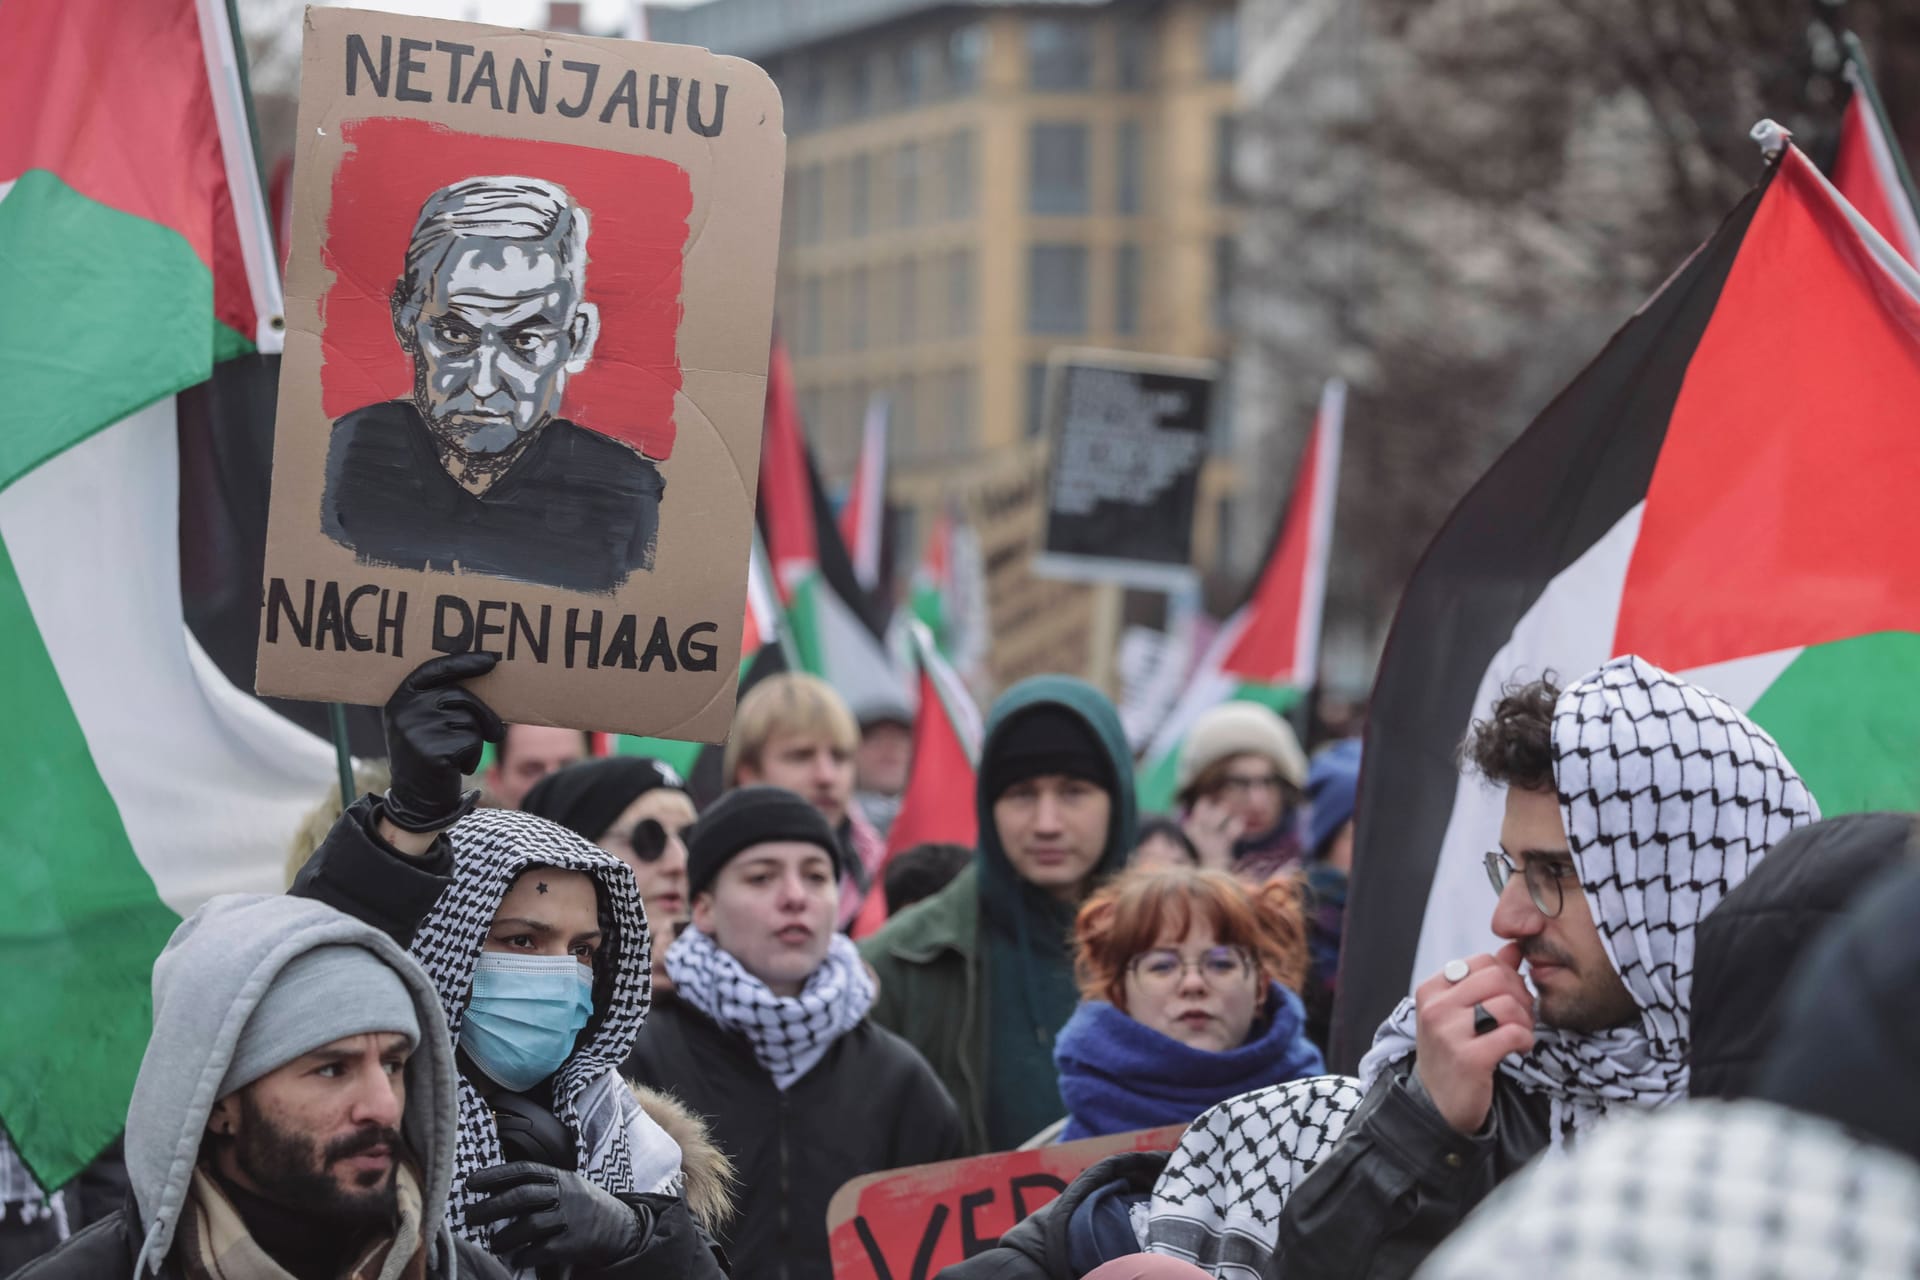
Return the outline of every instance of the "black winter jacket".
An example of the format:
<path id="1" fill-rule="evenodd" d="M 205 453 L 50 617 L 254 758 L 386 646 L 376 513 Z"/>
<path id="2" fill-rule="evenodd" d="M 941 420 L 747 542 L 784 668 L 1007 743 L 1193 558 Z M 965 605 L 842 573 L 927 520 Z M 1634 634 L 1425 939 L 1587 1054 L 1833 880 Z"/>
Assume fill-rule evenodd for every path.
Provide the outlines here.
<path id="1" fill-rule="evenodd" d="M 59 1248 L 14 1274 L 13 1280 L 134 1280 L 135 1266 L 143 1241 L 137 1209 L 130 1196 L 124 1207 L 74 1235 Z M 481 1247 L 456 1237 L 454 1244 L 459 1280 L 510 1280 L 511 1272 Z M 184 1273 L 172 1255 L 161 1266 L 158 1280 L 182 1280 Z M 442 1280 L 448 1273 L 445 1267 L 429 1267 L 429 1280 Z"/>
<path id="2" fill-rule="evenodd" d="M 1116 1183 L 1127 1193 L 1148 1195 L 1167 1164 L 1171 1152 L 1120 1152 L 1088 1167 L 1055 1199 L 1042 1206 L 1003 1235 L 995 1247 L 940 1271 L 936 1280 L 1078 1280 L 1085 1271 L 1073 1261 L 1070 1229 L 1075 1214 L 1092 1195 Z M 1102 1257 L 1097 1262 L 1113 1261 L 1113 1257 Z"/>
<path id="3" fill-rule="evenodd" d="M 739 1212 L 721 1239 L 736 1274 L 747 1280 L 832 1280 L 826 1221 L 829 1200 L 844 1183 L 864 1174 L 954 1158 L 962 1149 L 960 1121 L 954 1103 L 924 1060 L 907 1042 L 867 1020 L 835 1041 L 818 1063 L 784 1092 L 777 1089 L 745 1038 L 724 1029 L 682 999 L 657 998 L 627 1065 L 627 1074 L 640 1084 L 670 1092 L 706 1122 L 715 1144 L 730 1158 L 740 1183 Z"/>
<path id="4" fill-rule="evenodd" d="M 1860 1136 L 1920 1161 L 1920 1106 L 1913 1087 L 1920 1050 L 1920 1025 L 1913 1016 L 1915 991 L 1920 989 L 1920 864 L 1909 854 L 1899 866 L 1866 885 L 1848 915 L 1822 936 L 1795 975 L 1784 998 L 1781 1031 L 1755 1077 L 1754 1097 L 1838 1122 Z"/>
<path id="5" fill-rule="evenodd" d="M 1797 830 L 1780 840 L 1752 872 L 1697 926 L 1692 1003 L 1689 1094 L 1693 1097 L 1733 1099 L 1751 1095 L 1758 1066 L 1777 1040 L 1788 981 L 1817 938 L 1877 876 L 1906 857 L 1916 828 L 1913 814 L 1865 813 L 1826 820 Z"/>
<path id="6" fill-rule="evenodd" d="M 1272 1280 L 1395 1280 L 1413 1275 L 1430 1252 L 1498 1185 L 1548 1145 L 1549 1104 L 1503 1074 L 1495 1074 L 1492 1110 L 1481 1134 L 1461 1136 L 1437 1112 L 1413 1076 L 1412 1056 L 1383 1072 L 1352 1117 L 1334 1149 L 1295 1190 L 1280 1215 L 1277 1249 L 1264 1274 Z"/>
<path id="7" fill-rule="evenodd" d="M 347 809 L 296 876 L 289 893 L 322 901 L 387 933 L 406 948 L 453 876 L 453 851 L 449 840 L 439 838 L 423 858 L 407 858 L 391 848 L 378 834 L 379 800 L 367 795 Z M 641 1254 L 592 1274 L 605 1280 L 650 1280 L 661 1275 L 679 1280 L 714 1280 L 727 1274 L 722 1258 L 708 1234 L 690 1215 L 683 1201 L 676 1209 L 653 1213 L 653 1226 Z M 622 1196 L 633 1204 L 654 1197 Z"/>

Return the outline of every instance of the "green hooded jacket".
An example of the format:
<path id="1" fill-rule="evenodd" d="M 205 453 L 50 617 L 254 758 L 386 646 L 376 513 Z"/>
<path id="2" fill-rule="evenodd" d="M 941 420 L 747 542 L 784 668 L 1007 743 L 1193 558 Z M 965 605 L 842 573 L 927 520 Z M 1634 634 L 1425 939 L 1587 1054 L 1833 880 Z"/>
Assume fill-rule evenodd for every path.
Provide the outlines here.
<path id="1" fill-rule="evenodd" d="M 1052 1059 L 1052 1041 L 1079 1000 L 1073 980 L 1070 934 L 1075 909 L 1020 879 L 1001 846 L 993 816 L 993 799 L 976 789 L 980 842 L 974 863 L 942 891 L 902 912 L 861 945 L 862 954 L 880 978 L 873 1019 L 911 1042 L 930 1063 L 960 1109 L 969 1154 L 1015 1146 L 1064 1114 Z M 1007 742 L 1002 733 L 1011 719 L 1037 705 L 1056 704 L 1084 721 L 1111 761 L 1114 781 L 1107 842 L 1092 879 L 1097 884 L 1122 867 L 1134 843 L 1137 817 L 1131 761 L 1120 719 L 1110 701 L 1090 684 L 1065 676 L 1040 676 L 1021 682 L 1001 696 L 987 719 L 981 770 Z"/>

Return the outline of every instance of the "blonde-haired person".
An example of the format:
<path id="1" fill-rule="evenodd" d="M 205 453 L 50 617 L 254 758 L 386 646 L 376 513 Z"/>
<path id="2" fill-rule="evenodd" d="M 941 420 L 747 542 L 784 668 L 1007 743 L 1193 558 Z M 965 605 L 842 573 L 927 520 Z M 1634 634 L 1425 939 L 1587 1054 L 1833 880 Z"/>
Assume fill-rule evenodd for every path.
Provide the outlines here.
<path id="1" fill-rule="evenodd" d="M 842 854 L 838 926 L 845 930 L 857 916 L 885 858 L 885 842 L 854 801 L 855 755 L 861 738 L 858 724 L 844 699 L 825 681 L 806 673 L 781 673 L 759 681 L 741 698 L 723 757 L 723 777 L 727 786 L 772 785 L 797 793 L 822 815 L 834 832 Z"/>
<path id="2" fill-rule="evenodd" d="M 1301 817 L 1309 762 L 1291 726 L 1269 707 L 1251 701 L 1228 701 L 1200 715 L 1185 738 L 1176 762 L 1176 798 L 1182 812 L 1182 826 L 1198 851 L 1202 868 L 1229 870 L 1256 885 L 1301 863 L 1305 854 Z"/>
<path id="3" fill-rule="evenodd" d="M 1054 1056 L 1069 1117 L 1062 1141 L 1187 1123 L 1222 1100 L 1324 1071 L 1321 1053 L 1305 1035 L 1305 1010 L 1297 992 L 1307 969 L 1306 935 L 1299 888 L 1287 877 L 1253 890 L 1223 871 L 1176 868 L 1127 872 L 1099 891 L 1081 908 L 1075 923 L 1075 975 L 1083 1001 L 1056 1041 Z"/>

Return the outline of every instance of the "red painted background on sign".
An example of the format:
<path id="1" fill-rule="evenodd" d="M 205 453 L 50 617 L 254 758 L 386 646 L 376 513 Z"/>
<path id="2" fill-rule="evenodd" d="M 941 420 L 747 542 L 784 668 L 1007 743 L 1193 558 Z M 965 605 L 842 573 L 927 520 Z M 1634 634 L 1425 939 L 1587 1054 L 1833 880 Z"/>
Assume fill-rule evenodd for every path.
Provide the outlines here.
<path id="1" fill-rule="evenodd" d="M 668 161 L 581 146 L 471 135 L 424 121 L 374 117 L 345 124 L 346 153 L 335 175 L 322 261 L 335 278 L 321 302 L 323 344 L 322 395 L 324 412 L 334 420 L 361 406 L 411 395 L 413 367 L 394 337 L 389 302 L 421 204 L 434 190 L 469 177 L 497 174 L 536 177 L 560 184 L 589 215 L 585 298 L 600 309 L 601 331 L 590 362 L 566 387 L 561 415 L 577 424 L 629 443 L 657 460 L 670 456 L 674 438 L 673 400 L 682 383 L 676 343 L 681 314 L 682 265 L 693 198 L 687 172 Z"/>

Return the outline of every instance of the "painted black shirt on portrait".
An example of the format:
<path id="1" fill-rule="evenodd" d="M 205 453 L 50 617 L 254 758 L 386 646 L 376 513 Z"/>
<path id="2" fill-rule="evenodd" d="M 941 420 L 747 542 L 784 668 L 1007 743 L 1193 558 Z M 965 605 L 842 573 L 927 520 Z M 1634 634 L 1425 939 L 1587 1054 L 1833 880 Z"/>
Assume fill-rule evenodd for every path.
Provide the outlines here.
<path id="1" fill-rule="evenodd" d="M 653 462 L 624 444 L 561 419 L 551 420 L 513 466 L 481 496 L 467 491 L 443 468 L 423 418 L 411 400 L 394 400 L 358 409 L 335 421 L 329 452 L 322 518 L 327 536 L 354 550 L 362 564 L 443 571 L 462 570 L 582 592 L 612 593 L 634 569 L 652 570 L 664 479 Z"/>

